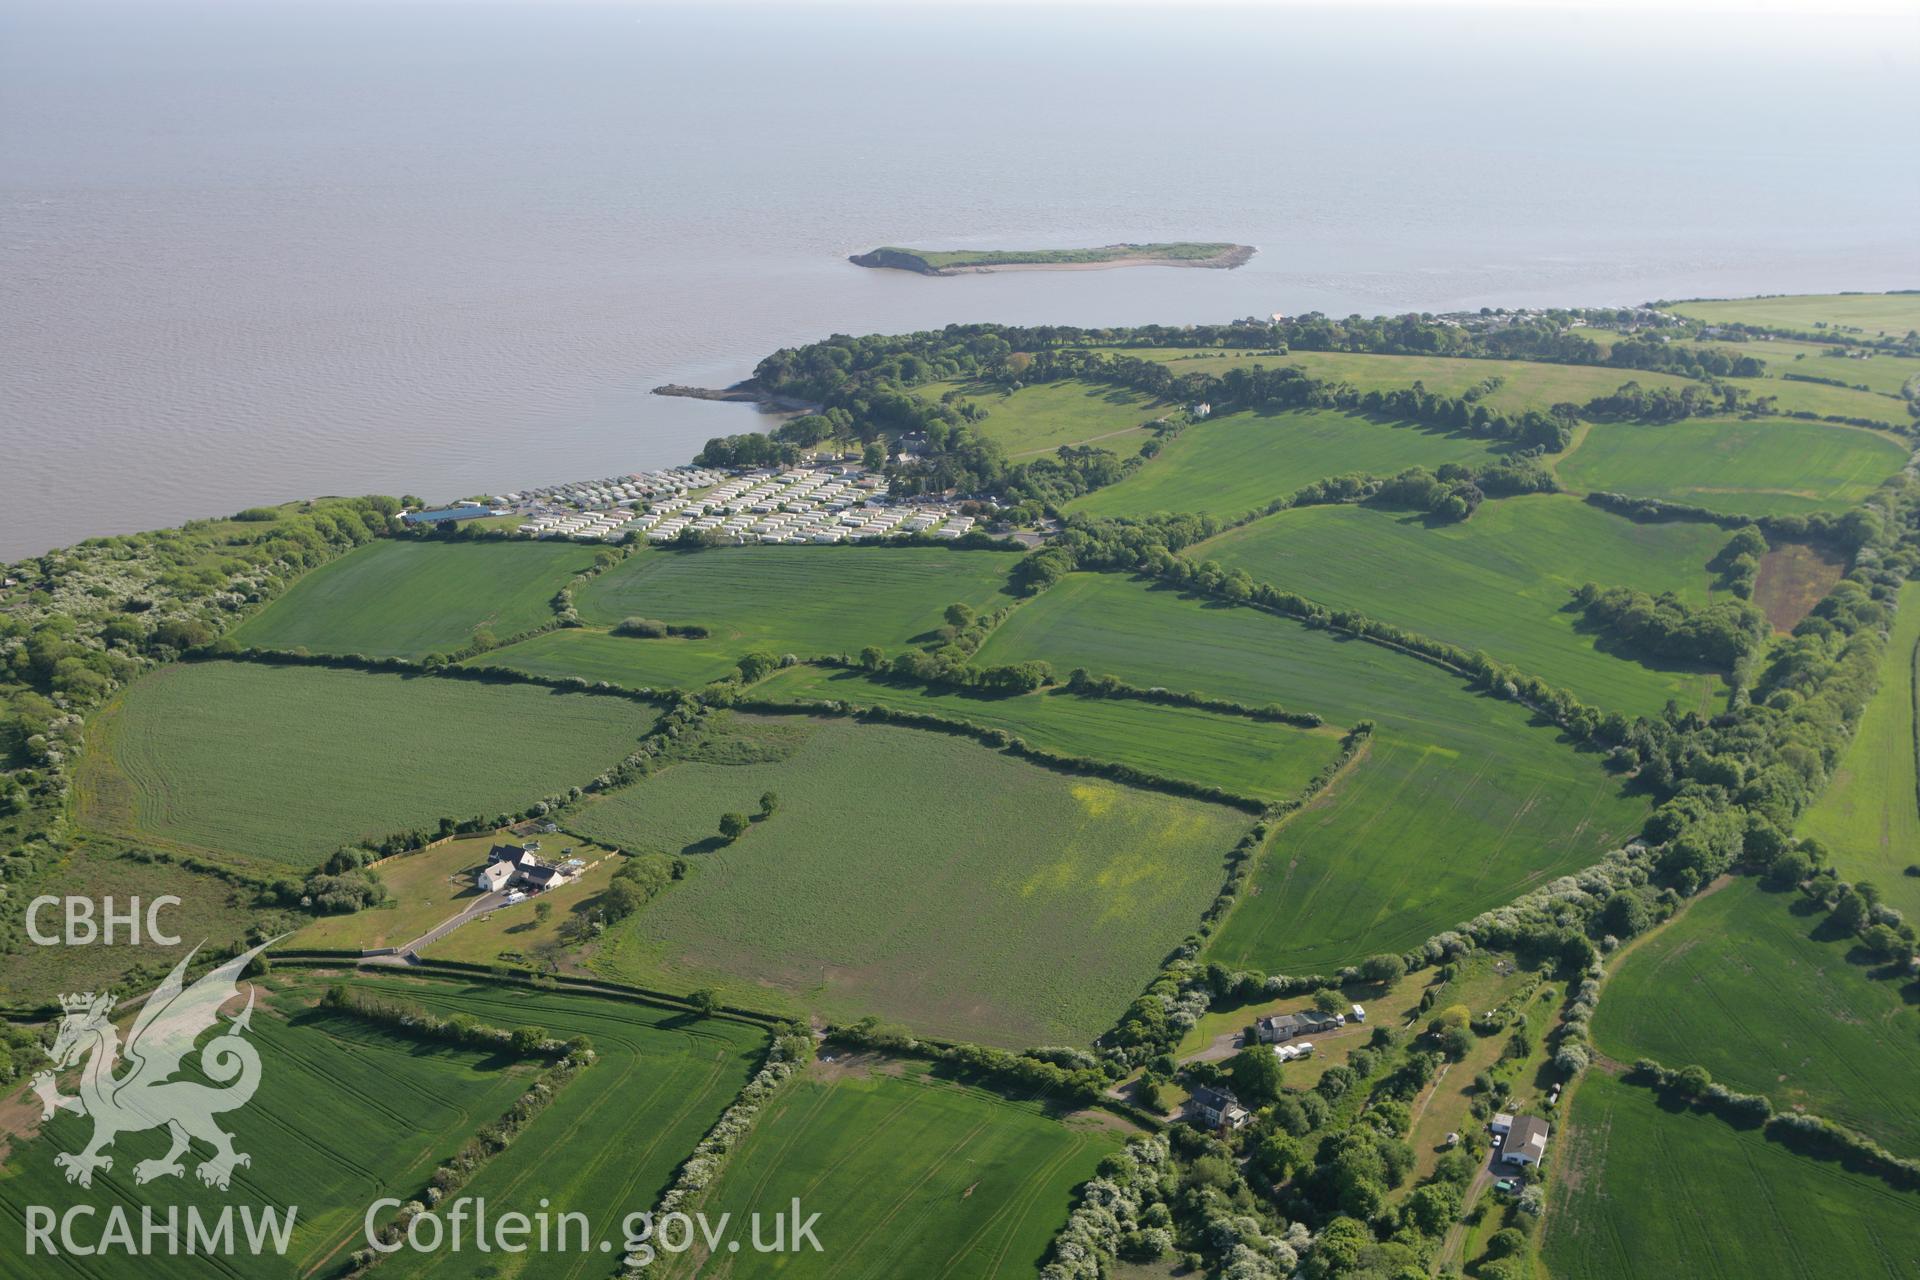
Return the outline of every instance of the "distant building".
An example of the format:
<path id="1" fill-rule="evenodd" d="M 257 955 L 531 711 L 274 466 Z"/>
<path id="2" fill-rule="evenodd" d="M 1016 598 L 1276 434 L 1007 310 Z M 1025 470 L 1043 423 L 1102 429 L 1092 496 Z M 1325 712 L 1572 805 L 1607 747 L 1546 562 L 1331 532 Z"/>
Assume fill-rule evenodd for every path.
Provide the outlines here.
<path id="1" fill-rule="evenodd" d="M 451 507 L 404 513 L 402 519 L 409 524 L 442 523 L 506 514 L 483 505 L 462 503 Z"/>
<path id="2" fill-rule="evenodd" d="M 1257 1038 L 1264 1043 L 1281 1043 L 1301 1035 L 1328 1032 L 1340 1025 L 1335 1016 L 1320 1013 L 1312 1008 L 1300 1012 L 1270 1016 L 1259 1019 L 1255 1025 Z"/>
<path id="3" fill-rule="evenodd" d="M 1203 1085 L 1195 1089 L 1189 1097 L 1188 1109 L 1210 1129 L 1240 1129 L 1251 1119 L 1251 1115 L 1239 1102 L 1230 1090 Z"/>
<path id="4" fill-rule="evenodd" d="M 1540 1118 L 1529 1116 L 1514 1120 L 1504 1140 L 1500 1159 L 1505 1163 L 1523 1166 L 1537 1164 L 1543 1158 L 1550 1130 L 1548 1124 Z"/>

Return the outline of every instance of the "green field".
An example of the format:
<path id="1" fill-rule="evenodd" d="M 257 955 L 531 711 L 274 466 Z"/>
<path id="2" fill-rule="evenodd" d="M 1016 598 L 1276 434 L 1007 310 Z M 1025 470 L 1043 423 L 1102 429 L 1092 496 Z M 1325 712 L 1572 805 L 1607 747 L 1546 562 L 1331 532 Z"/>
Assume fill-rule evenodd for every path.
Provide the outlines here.
<path id="1" fill-rule="evenodd" d="M 1718 350 L 1735 357 L 1750 355 L 1766 362 L 1766 380 L 1728 379 L 1759 394 L 1765 394 L 1791 373 L 1839 380 L 1856 389 L 1862 387 L 1893 402 L 1879 407 L 1875 416 L 1891 415 L 1894 422 L 1906 418 L 1902 388 L 1920 373 L 1920 360 L 1877 351 L 1848 357 L 1837 353 L 1850 349 L 1839 344 L 1781 338 L 1758 338 L 1744 343 L 1719 339 L 1682 339 L 1673 344 L 1697 350 Z M 1604 330 L 1588 329 L 1582 333 L 1609 347 L 1624 335 Z"/>
<path id="2" fill-rule="evenodd" d="M 1904 401 L 1877 392 L 1774 377 L 1730 378 L 1726 382 L 1746 390 L 1755 398 L 1774 397 L 1776 411 L 1783 413 L 1807 412 L 1826 417 L 1855 418 L 1883 424 L 1890 430 L 1912 421 Z M 1855 362 L 1829 360 L 1811 369 L 1789 366 L 1789 371 L 1810 373 L 1820 376 L 1844 376 L 1854 367 Z"/>
<path id="3" fill-rule="evenodd" d="M 765 1033 L 756 1027 L 598 997 L 487 986 L 394 980 L 361 984 L 446 1014 L 465 1012 L 493 1026 L 539 1025 L 556 1037 L 586 1036 L 598 1056 L 513 1143 L 478 1172 L 460 1192 L 487 1201 L 489 1213 L 583 1212 L 602 1239 L 613 1239 L 617 1262 L 622 1218 L 652 1208 L 676 1169 L 750 1078 L 764 1053 Z M 519 1254 L 513 1280 L 606 1280 L 610 1255 L 592 1250 Z M 461 1280 L 484 1274 L 470 1250 L 396 1254 L 380 1267 L 380 1275 Z"/>
<path id="4" fill-rule="evenodd" d="M 1114 1022 L 1218 891 L 1226 852 L 1251 820 L 1233 810 L 1043 769 L 954 736 L 900 728 L 783 717 L 768 721 L 740 718 L 731 732 L 778 758 L 750 764 L 683 762 L 570 814 L 570 827 L 615 847 L 691 853 L 693 874 L 622 925 L 593 962 L 606 975 L 680 991 L 712 984 L 741 1003 L 811 1010 L 842 1020 L 875 1013 L 932 1035 L 1008 1045 L 1085 1043 Z M 724 849 L 711 839 L 723 812 L 753 813 L 768 789 L 782 798 L 778 812 Z"/>
<path id="5" fill-rule="evenodd" d="M 255 1009 L 249 1034 L 261 1061 L 260 1088 L 249 1104 L 218 1118 L 252 1164 L 234 1171 L 230 1193 L 202 1187 L 193 1167 L 212 1152 L 196 1143 L 184 1176 L 135 1187 L 134 1164 L 166 1153 L 166 1135 L 159 1129 L 123 1134 L 112 1147 L 113 1169 L 96 1175 L 90 1191 L 77 1191 L 53 1162 L 56 1152 L 81 1150 L 93 1128 L 91 1120 L 60 1113 L 34 1140 L 14 1143 L 0 1172 L 0 1207 L 10 1256 L 22 1256 L 24 1206 L 87 1203 L 97 1207 L 91 1231 L 98 1233 L 110 1206 L 124 1206 L 138 1230 L 140 1205 L 195 1207 L 211 1217 L 229 1200 L 257 1208 L 298 1206 L 297 1223 L 285 1256 L 246 1257 L 243 1269 L 227 1259 L 212 1267 L 204 1257 L 166 1256 L 164 1243 L 130 1271 L 124 1258 L 41 1257 L 31 1274 L 47 1277 L 119 1277 L 134 1274 L 157 1280 L 224 1274 L 279 1278 L 329 1270 L 362 1244 L 361 1218 L 376 1197 L 413 1198 L 436 1165 L 483 1125 L 495 1121 L 531 1082 L 538 1066 L 501 1055 L 419 1041 L 308 1007 L 312 994 L 294 991 Z"/>
<path id="6" fill-rule="evenodd" d="M 1314 711 L 1341 725 L 1374 718 L 1380 727 L 1367 753 L 1333 789 L 1281 828 L 1211 951 L 1221 962 L 1289 972 L 1329 967 L 1410 945 L 1579 866 L 1635 833 L 1647 813 L 1644 800 L 1624 793 L 1593 756 L 1575 751 L 1513 704 L 1474 694 L 1458 679 L 1428 664 L 1373 644 L 1339 637 L 1252 609 L 1208 605 L 1113 575 L 1075 575 L 1014 613 L 980 651 L 984 663 L 1044 658 L 1063 670 L 1079 665 L 1129 681 Z"/>
<path id="7" fill-rule="evenodd" d="M 1807 913 L 1800 894 L 1766 892 L 1752 881 L 1740 880 L 1692 905 L 1680 919 L 1635 948 L 1615 968 L 1594 1022 L 1595 1042 L 1603 1052 L 1624 1063 L 1646 1055 L 1676 1069 L 1696 1062 L 1732 1089 L 1768 1095 L 1779 1111 L 1798 1106 L 1867 1133 L 1898 1154 L 1920 1157 L 1920 1095 L 1913 1087 L 1920 1065 L 1920 1009 L 1903 999 L 1897 982 L 1869 979 L 1868 968 L 1847 962 L 1852 942 L 1832 940 L 1820 929 L 1825 913 Z"/>
<path id="8" fill-rule="evenodd" d="M 1607 653 L 1571 605 L 1570 593 L 1584 582 L 1635 587 L 1653 594 L 1670 590 L 1692 604 L 1705 604 L 1714 575 L 1705 566 L 1727 541 L 1725 531 L 1699 524 L 1636 524 L 1564 495 L 1534 495 L 1485 503 L 1464 523 L 1432 525 L 1415 513 L 1354 506 L 1304 507 L 1276 514 L 1189 549 L 1187 555 L 1245 569 L 1257 581 L 1271 583 L 1337 608 L 1350 608 L 1470 650 L 1477 649 L 1572 691 L 1588 703 L 1629 714 L 1657 715 L 1671 698 L 1684 709 L 1712 710 L 1721 680 L 1714 674 L 1654 665 Z"/>
<path id="9" fill-rule="evenodd" d="M 1671 312 L 1711 323 L 1736 323 L 1807 333 L 1856 328 L 1866 336 L 1884 335 L 1897 338 L 1920 328 L 1920 292 L 1876 294 L 1792 295 L 1731 300 L 1681 302 L 1671 305 Z"/>
<path id="10" fill-rule="evenodd" d="M 1594 424 L 1575 448 L 1560 457 L 1555 468 L 1559 478 L 1576 491 L 1595 490 L 1658 498 L 1736 514 L 1788 514 L 1843 510 L 1858 503 L 1906 463 L 1907 449 L 1889 436 L 1862 429 L 1789 420 L 1717 418 L 1658 424 L 1607 422 Z"/>
<path id="11" fill-rule="evenodd" d="M 1899 609 L 1882 662 L 1877 690 L 1864 712 L 1854 738 L 1825 790 L 1802 818 L 1796 834 L 1817 838 L 1827 847 L 1837 869 L 1848 879 L 1868 879 L 1880 888 L 1887 902 L 1903 911 L 1909 920 L 1920 918 L 1920 876 L 1906 875 L 1906 867 L 1920 864 L 1920 781 L 1916 768 L 1916 699 L 1920 697 L 1920 585 L 1910 584 L 1902 589 Z"/>
<path id="12" fill-rule="evenodd" d="M 1790 373 L 1837 379 L 1846 383 L 1864 387 L 1895 402 L 1886 412 L 1901 416 L 1904 402 L 1903 389 L 1920 376 L 1920 359 L 1877 352 L 1857 358 L 1824 355 L 1833 348 L 1820 344 L 1776 340 L 1747 346 L 1767 361 L 1769 373 L 1776 377 Z"/>
<path id="13" fill-rule="evenodd" d="M 481 654 L 463 665 L 476 666 L 501 666 L 544 677 L 578 677 L 594 683 L 607 683 L 627 688 L 695 688 L 733 673 L 740 654 L 747 650 L 737 641 L 727 637 L 643 639 L 584 628 L 567 628 L 540 634 L 518 644 Z"/>
<path id="14" fill-rule="evenodd" d="M 1175 407 L 1126 388 L 1066 379 L 1029 385 L 1009 393 L 994 384 L 967 381 L 926 384 L 915 388 L 916 394 L 935 402 L 953 390 L 987 410 L 989 416 L 978 424 L 979 431 L 1012 455 L 1051 451 L 1063 445 L 1090 443 L 1130 457 L 1149 434 L 1140 424 L 1163 415 Z"/>
<path id="15" fill-rule="evenodd" d="M 1644 803 L 1625 796 L 1590 757 L 1579 756 L 1496 705 L 1476 741 L 1424 739 L 1417 728 L 1384 728 L 1347 778 L 1281 827 L 1257 865 L 1253 886 L 1216 937 L 1209 954 L 1223 963 L 1284 972 L 1325 972 L 1381 951 L 1399 951 L 1589 863 L 1635 834 L 1646 813 Z"/>
<path id="16" fill-rule="evenodd" d="M 91 828 L 196 851 L 309 867 L 342 844 L 436 824 L 438 819 L 521 808 L 543 796 L 585 782 L 620 761 L 652 725 L 652 713 L 622 698 L 557 693 L 526 685 L 486 685 L 442 678 L 235 663 L 198 663 L 165 668 L 137 682 L 89 725 L 89 750 L 77 782 L 79 819 Z"/>
<path id="17" fill-rule="evenodd" d="M 992 1280 L 1030 1277 L 1071 1207 L 1073 1191 L 1124 1138 L 1114 1129 L 1087 1121 L 1063 1122 L 1038 1106 L 928 1076 L 923 1065 L 856 1059 L 852 1065 L 823 1065 L 786 1087 L 700 1203 L 710 1219 L 725 1211 L 742 1223 L 755 1211 L 798 1201 L 822 1213 L 816 1232 L 822 1249 L 779 1258 L 778 1274 L 794 1278 L 912 1277 L 916 1280 Z M 766 1274 L 769 1267 L 748 1255 L 707 1258 L 691 1253 L 670 1259 L 662 1275 L 717 1280 Z"/>
<path id="18" fill-rule="evenodd" d="M 563 542 L 426 542 L 392 539 L 375 542 L 306 575 L 285 594 L 231 633 L 237 644 L 262 648 L 417 658 L 466 646 L 482 626 L 500 640 L 547 624 L 554 619 L 550 601 L 576 572 L 592 564 L 594 548 Z"/>
<path id="19" fill-rule="evenodd" d="M 1590 1070 L 1574 1092 L 1571 1113 L 1574 1134 L 1556 1133 L 1547 1158 L 1555 1164 L 1541 1254 L 1555 1280 L 1615 1280 L 1631 1276 L 1681 1276 L 1715 1280 L 1829 1280 L 1834 1277 L 1910 1277 L 1920 1256 L 1920 1194 L 1892 1190 L 1883 1181 L 1793 1153 L 1753 1131 L 1739 1131 L 1712 1115 L 1664 1110 L 1653 1093 Z"/>
<path id="20" fill-rule="evenodd" d="M 1446 462 L 1481 463 L 1493 457 L 1490 442 L 1419 426 L 1393 424 L 1335 411 L 1304 410 L 1268 413 L 1244 412 L 1225 414 L 1188 428 L 1156 457 L 1126 479 L 1071 501 L 1068 510 L 1098 517 L 1171 511 L 1235 518 L 1320 479 L 1356 471 L 1389 476 L 1415 464 L 1434 468 Z"/>
<path id="21" fill-rule="evenodd" d="M 1217 786 L 1238 794 L 1264 799 L 1283 799 L 1297 794 L 1307 779 L 1337 756 L 1342 727 L 1326 726 L 1314 731 L 1189 708 L 1128 700 L 1083 698 L 1057 688 L 1017 697 L 985 697 L 869 678 L 855 672 L 799 666 L 778 674 L 756 690 L 758 696 L 779 700 L 834 700 L 956 718 L 1018 735 L 1033 745 L 1063 754 L 1118 761 L 1153 773 Z"/>
<path id="22" fill-rule="evenodd" d="M 713 649 L 736 655 L 757 649 L 808 656 L 855 651 L 868 643 L 897 648 L 939 629 L 946 605 L 962 601 L 984 612 L 1011 602 L 1004 588 L 1017 553 L 930 548 L 752 546 L 696 552 L 646 552 L 593 579 L 575 594 L 580 613 L 591 625 L 610 626 L 635 615 L 675 624 L 700 624 L 710 628 Z"/>
<path id="23" fill-rule="evenodd" d="M 1491 409 L 1512 413 L 1531 408 L 1544 410 L 1561 401 L 1582 404 L 1595 397 L 1612 393 L 1628 379 L 1647 387 L 1684 387 L 1688 380 L 1679 376 L 1598 366 L 1456 357 L 1333 352 L 1293 351 L 1281 356 L 1265 352 L 1122 348 L 1114 354 L 1164 363 L 1177 374 L 1201 373 L 1219 375 L 1234 367 L 1260 365 L 1267 368 L 1296 367 L 1316 378 L 1349 383 L 1361 392 L 1407 388 L 1418 382 L 1436 394 L 1459 395 L 1497 376 L 1502 384 L 1485 395 L 1482 401 Z"/>

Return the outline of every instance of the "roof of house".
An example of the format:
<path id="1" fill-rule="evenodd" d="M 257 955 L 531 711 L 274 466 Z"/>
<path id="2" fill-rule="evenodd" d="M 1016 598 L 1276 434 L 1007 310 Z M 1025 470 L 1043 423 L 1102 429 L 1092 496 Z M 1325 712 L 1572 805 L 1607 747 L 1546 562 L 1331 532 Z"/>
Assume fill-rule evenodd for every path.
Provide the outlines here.
<path id="1" fill-rule="evenodd" d="M 524 866 L 537 861 L 536 855 L 529 849 L 521 845 L 507 844 L 494 844 L 489 853 L 489 863 L 506 862 Z"/>
<path id="2" fill-rule="evenodd" d="M 1550 1129 L 1546 1121 L 1537 1117 L 1527 1116 L 1515 1120 L 1509 1133 L 1505 1148 L 1509 1154 L 1517 1150 L 1523 1151 L 1537 1158 L 1544 1152 Z"/>
<path id="3" fill-rule="evenodd" d="M 541 885 L 549 884 L 557 880 L 565 880 L 565 874 L 561 869 L 545 865 L 529 865 L 520 867 L 520 878 L 530 883 Z"/>
<path id="4" fill-rule="evenodd" d="M 1241 1106 L 1234 1094 L 1229 1090 L 1212 1086 L 1202 1085 L 1192 1091 L 1190 1096 L 1195 1105 L 1208 1110 L 1223 1112 L 1230 1108 Z"/>

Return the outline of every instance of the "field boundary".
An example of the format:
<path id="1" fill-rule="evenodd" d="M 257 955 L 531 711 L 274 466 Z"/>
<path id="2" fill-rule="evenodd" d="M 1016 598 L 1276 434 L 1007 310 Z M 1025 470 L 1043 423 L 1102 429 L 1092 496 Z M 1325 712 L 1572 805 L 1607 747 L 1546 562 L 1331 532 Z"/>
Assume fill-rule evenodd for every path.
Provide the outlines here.
<path id="1" fill-rule="evenodd" d="M 1850 1171 L 1876 1176 L 1896 1191 L 1920 1191 L 1920 1160 L 1898 1157 L 1865 1135 L 1809 1111 L 1773 1112 L 1766 1096 L 1734 1093 L 1714 1084 L 1705 1094 L 1690 1094 L 1680 1082 L 1685 1073 L 1672 1070 L 1650 1058 L 1642 1058 L 1627 1070 L 1609 1073 L 1626 1083 L 1642 1087 L 1665 1098 L 1683 1102 L 1689 1110 L 1709 1114 L 1736 1129 L 1759 1129 L 1763 1137 L 1795 1155 L 1816 1161 L 1837 1163 Z M 1764 1120 L 1758 1108 L 1766 1107 Z"/>
<path id="2" fill-rule="evenodd" d="M 293 949 L 270 954 L 271 964 L 301 971 L 320 971 L 344 967 L 366 977 L 396 977 L 421 980 L 462 980 L 541 991 L 566 991 L 765 1027 L 785 1025 L 789 1017 L 733 1005 L 716 1005 L 708 1011 L 683 996 L 630 984 L 558 974 L 546 975 L 524 970 L 418 956 L 403 964 L 384 963 L 357 950 Z"/>

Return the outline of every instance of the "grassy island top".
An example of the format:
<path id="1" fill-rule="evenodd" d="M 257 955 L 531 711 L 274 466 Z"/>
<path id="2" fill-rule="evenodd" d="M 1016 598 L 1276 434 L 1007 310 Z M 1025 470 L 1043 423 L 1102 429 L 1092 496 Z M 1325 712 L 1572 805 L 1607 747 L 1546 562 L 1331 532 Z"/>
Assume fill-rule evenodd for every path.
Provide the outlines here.
<path id="1" fill-rule="evenodd" d="M 926 274 L 940 275 L 976 271 L 1025 269 L 1064 269 L 1157 264 L 1231 269 L 1247 262 L 1256 250 L 1251 246 L 1220 242 L 1173 242 L 1144 244 L 1123 243 L 1091 248 L 1019 250 L 973 250 L 929 251 L 886 246 L 849 258 L 856 265 L 917 271 Z"/>

